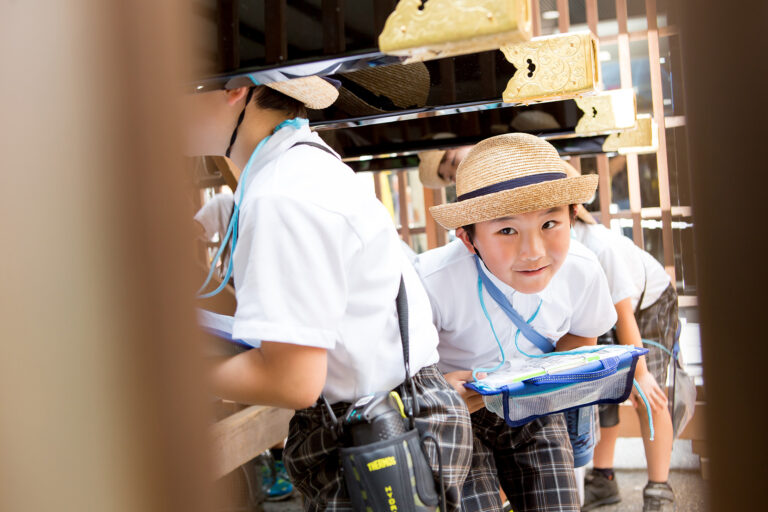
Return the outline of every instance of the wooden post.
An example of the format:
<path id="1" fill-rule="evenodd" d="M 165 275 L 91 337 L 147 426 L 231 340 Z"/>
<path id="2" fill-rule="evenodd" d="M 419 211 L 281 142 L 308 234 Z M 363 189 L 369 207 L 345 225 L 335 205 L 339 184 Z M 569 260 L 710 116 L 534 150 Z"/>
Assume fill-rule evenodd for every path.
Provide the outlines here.
<path id="1" fill-rule="evenodd" d="M 322 0 L 323 49 L 325 54 L 333 54 L 345 52 L 345 32 L 344 9 L 344 0 Z"/>
<path id="2" fill-rule="evenodd" d="M 286 0 L 265 0 L 264 5 L 265 26 L 269 28 L 265 32 L 266 40 L 265 59 L 267 63 L 272 64 L 279 63 L 287 60 L 288 54 L 286 12 Z"/>
<path id="3" fill-rule="evenodd" d="M 672 228 L 671 203 L 666 140 L 666 128 L 664 116 L 663 94 L 661 81 L 659 39 L 657 21 L 656 0 L 646 0 L 646 14 L 648 22 L 648 39 L 653 115 L 658 127 L 657 171 L 658 175 L 660 204 L 662 211 L 662 234 L 665 269 L 670 276 L 674 285 L 675 281 L 674 250 Z"/>
<path id="4" fill-rule="evenodd" d="M 637 153 L 631 153 L 626 156 L 629 199 L 633 225 L 633 240 L 637 246 L 644 249 L 644 244 L 642 226 L 642 203 L 639 174 L 639 165 Z M 618 36 L 617 41 L 620 71 L 620 82 L 622 88 L 632 88 L 631 59 L 629 43 L 626 0 L 616 0 L 616 7 L 618 27 Z"/>
<path id="5" fill-rule="evenodd" d="M 60 512 L 107 510 L 113 512 L 214 511 L 210 493 L 207 423 L 210 419 L 194 311 L 193 232 L 180 140 L 182 113 L 175 108 L 180 90 L 191 75 L 185 71 L 193 44 L 184 34 L 188 6 L 185 2 L 71 0 L 67 2 L 0 2 L 0 56 L 4 77 L 23 77 L 23 86 L 12 80 L 0 80 L 0 141 L 0 185 L 6 193 L 0 207 L 0 230 L 15 249 L 1 251 L 3 297 L 0 312 L 0 403 L 4 404 L 0 420 L 0 509 L 12 511 L 53 510 Z"/>

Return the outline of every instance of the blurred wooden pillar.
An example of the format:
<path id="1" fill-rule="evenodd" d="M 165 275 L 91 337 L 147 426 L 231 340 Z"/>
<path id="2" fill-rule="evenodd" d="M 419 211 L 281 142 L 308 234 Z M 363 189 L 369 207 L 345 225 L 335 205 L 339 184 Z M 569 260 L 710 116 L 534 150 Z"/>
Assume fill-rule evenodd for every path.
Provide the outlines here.
<path id="1" fill-rule="evenodd" d="M 768 60 L 757 57 L 768 48 L 768 32 L 764 26 L 768 15 L 768 4 L 761 0 L 740 1 L 724 11 L 722 2 L 711 0 L 682 0 L 681 5 L 681 42 L 686 104 L 686 115 L 693 210 L 702 352 L 707 396 L 707 435 L 711 474 L 709 510 L 761 510 L 765 505 L 765 479 L 762 469 L 768 454 L 768 438 L 765 431 L 765 413 L 759 391 L 765 389 L 765 372 L 761 362 L 768 360 L 768 345 L 765 341 L 765 298 L 768 268 L 764 262 L 765 192 L 768 188 L 765 169 L 763 121 L 768 115 L 761 76 L 768 76 Z M 714 62 L 727 63 L 730 73 L 714 73 L 711 68 Z"/>
<path id="2" fill-rule="evenodd" d="M 0 509 L 17 512 L 106 510 L 117 512 L 213 509 L 207 493 L 207 401 L 202 389 L 193 304 L 192 232 L 178 140 L 180 114 L 172 109 L 186 76 L 179 67 L 187 61 L 183 2 L 92 0 L 1 3 L 0 58 L 3 76 L 20 78 L 0 80 L 0 187 L 5 193 L 0 208 L 0 229 L 7 244 L 0 253 L 2 292 L 0 300 L 0 403 L 4 404 L 0 420 Z"/>

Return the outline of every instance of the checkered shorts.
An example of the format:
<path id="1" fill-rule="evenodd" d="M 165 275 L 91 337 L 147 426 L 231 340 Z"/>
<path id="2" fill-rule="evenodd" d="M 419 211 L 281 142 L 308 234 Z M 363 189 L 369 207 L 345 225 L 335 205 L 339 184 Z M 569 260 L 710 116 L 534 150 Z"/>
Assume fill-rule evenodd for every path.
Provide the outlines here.
<path id="1" fill-rule="evenodd" d="M 671 283 L 658 299 L 650 306 L 640 311 L 636 317 L 641 337 L 658 343 L 671 351 L 673 347 L 679 322 L 678 313 L 678 298 L 674 287 Z M 661 388 L 666 389 L 667 372 L 669 365 L 670 356 L 659 348 L 648 345 L 643 346 L 650 351 L 646 356 L 646 363 L 650 372 L 655 378 Z"/>
<path id="2" fill-rule="evenodd" d="M 283 459 L 292 482 L 304 497 L 304 508 L 308 511 L 353 511 L 342 475 L 338 452 L 338 444 L 332 432 L 324 426 L 323 416 L 328 414 L 322 406 L 317 406 L 297 411 L 290 423 L 289 434 L 284 451 Z M 447 510 L 453 512 L 461 510 L 461 490 L 470 465 L 472 446 L 471 421 L 466 406 L 459 396 L 447 382 L 435 365 L 423 368 L 412 378 L 416 387 L 421 414 L 415 419 L 420 432 L 429 432 L 438 439 L 443 467 L 443 477 L 446 489 Z M 437 482 L 437 453 L 434 443 L 426 442 L 427 452 Z M 342 402 L 332 405 L 336 416 L 342 416 L 350 404 Z"/>
<path id="3" fill-rule="evenodd" d="M 650 306 L 637 312 L 636 318 L 640 333 L 642 338 L 657 342 L 671 351 L 673 347 L 679 323 L 678 312 L 678 297 L 674 287 L 671 283 L 658 299 Z M 665 390 L 670 358 L 669 354 L 657 347 L 647 344 L 643 346 L 649 350 L 645 357 L 648 370 L 652 374 L 662 390 Z M 619 424 L 619 404 L 600 404 L 600 427 L 612 427 Z M 597 343 L 604 342 L 600 338 Z"/>
<path id="4" fill-rule="evenodd" d="M 574 473 L 573 456 L 565 422 L 562 413 L 541 417 L 521 427 L 513 428 L 508 426 L 502 418 L 486 409 L 482 409 L 472 414 L 474 441 L 472 457 L 472 467 L 464 485 L 462 502 L 464 511 L 502 511 L 502 505 L 498 491 L 500 482 L 514 512 L 537 511 L 579 511 L 580 507 Z"/>

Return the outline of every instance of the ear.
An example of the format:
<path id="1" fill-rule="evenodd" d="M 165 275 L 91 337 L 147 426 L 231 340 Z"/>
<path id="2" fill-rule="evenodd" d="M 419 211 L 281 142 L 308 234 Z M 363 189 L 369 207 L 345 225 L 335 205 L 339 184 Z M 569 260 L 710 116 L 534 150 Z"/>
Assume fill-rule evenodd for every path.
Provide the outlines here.
<path id="1" fill-rule="evenodd" d="M 248 87 L 241 87 L 225 91 L 228 105 L 232 106 L 241 100 L 246 97 L 248 91 Z"/>
<path id="2" fill-rule="evenodd" d="M 468 234 L 461 226 L 455 230 L 456 237 L 460 239 L 464 244 L 467 249 L 473 254 L 476 252 Z"/>

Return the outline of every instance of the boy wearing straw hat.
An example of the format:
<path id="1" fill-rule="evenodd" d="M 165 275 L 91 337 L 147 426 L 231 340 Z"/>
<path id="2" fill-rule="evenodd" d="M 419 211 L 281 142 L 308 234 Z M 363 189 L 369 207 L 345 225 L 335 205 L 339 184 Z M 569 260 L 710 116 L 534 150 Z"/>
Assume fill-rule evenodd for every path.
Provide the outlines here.
<path id="1" fill-rule="evenodd" d="M 514 511 L 579 510 L 572 451 L 563 414 L 544 416 L 518 428 L 508 427 L 503 418 L 485 409 L 482 397 L 462 385 L 472 379 L 472 370 L 494 371 L 503 361 L 518 362 L 529 354 L 540 354 L 544 351 L 521 334 L 499 305 L 479 286 L 480 272 L 502 292 L 513 308 L 560 351 L 591 344 L 614 324 L 616 317 L 604 275 L 594 255 L 577 243 L 571 243 L 570 228 L 576 205 L 593 195 L 597 185 L 597 176 L 566 177 L 558 153 L 548 142 L 531 135 L 517 133 L 495 136 L 476 144 L 458 167 L 456 178 L 457 202 L 430 208 L 434 219 L 447 229 L 456 229 L 459 240 L 421 255 L 416 264 L 431 300 L 434 321 L 439 333 L 440 368 L 465 400 L 472 414 L 474 441 L 471 469 L 464 486 L 463 508 L 468 511 L 503 510 L 498 491 L 500 483 Z"/>
<path id="2" fill-rule="evenodd" d="M 401 243 L 385 207 L 358 182 L 353 173 L 307 124 L 304 108 L 324 108 L 336 99 L 336 89 L 325 80 L 312 76 L 301 79 L 197 94 L 185 98 L 189 120 L 188 147 L 193 154 L 227 154 L 243 171 L 235 194 L 230 233 L 233 248 L 231 260 L 237 303 L 231 335 L 260 347 L 212 363 L 211 380 L 216 395 L 242 403 L 274 405 L 295 410 L 283 456 L 292 482 L 303 493 L 305 510 L 351 510 L 351 505 L 341 473 L 337 442 L 327 410 L 316 405 L 322 392 L 337 416 L 344 413 L 351 402 L 371 393 L 396 389 L 404 382 L 404 359 L 395 301 L 402 277 L 407 291 L 410 345 L 409 360 L 420 408 L 415 424 L 420 431 L 430 433 L 439 441 L 448 510 L 459 511 L 461 490 L 471 455 L 471 425 L 465 404 L 436 367 L 438 336 L 429 318 L 429 301 L 418 277 L 401 249 Z M 432 443 L 427 448 L 429 460 L 436 473 L 438 454 Z"/>

